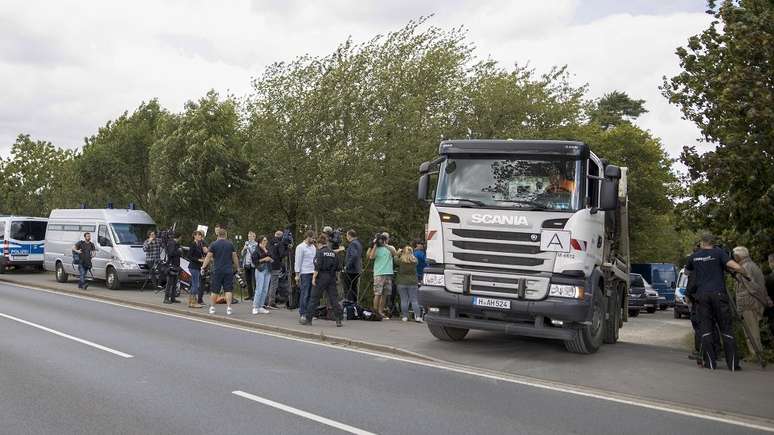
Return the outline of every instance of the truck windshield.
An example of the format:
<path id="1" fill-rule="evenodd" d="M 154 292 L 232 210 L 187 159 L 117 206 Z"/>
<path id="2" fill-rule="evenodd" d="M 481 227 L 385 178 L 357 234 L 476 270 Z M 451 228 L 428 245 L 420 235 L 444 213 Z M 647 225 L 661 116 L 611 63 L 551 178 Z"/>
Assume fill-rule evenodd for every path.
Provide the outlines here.
<path id="1" fill-rule="evenodd" d="M 114 223 L 110 225 L 116 238 L 116 243 L 120 245 L 142 245 L 147 236 L 147 232 L 151 230 L 156 230 L 155 225 L 149 224 L 138 224 L 118 223 Z"/>
<path id="2" fill-rule="evenodd" d="M 523 208 L 556 211 L 576 211 L 579 207 L 581 195 L 579 193 L 582 171 L 581 160 L 560 159 L 541 157 L 536 159 L 510 158 L 487 156 L 479 157 L 449 158 L 441 165 L 436 198 L 436 203 L 470 206 Z"/>

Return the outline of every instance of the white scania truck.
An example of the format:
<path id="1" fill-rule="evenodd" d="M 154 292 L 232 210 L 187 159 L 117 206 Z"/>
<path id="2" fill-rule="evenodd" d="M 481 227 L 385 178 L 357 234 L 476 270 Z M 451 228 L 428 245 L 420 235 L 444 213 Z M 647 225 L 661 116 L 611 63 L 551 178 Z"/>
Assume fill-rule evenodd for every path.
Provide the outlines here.
<path id="1" fill-rule="evenodd" d="M 627 319 L 629 256 L 627 202 L 627 169 L 609 164 L 592 153 L 587 145 L 581 142 L 538 140 L 450 140 L 440 143 L 438 159 L 421 164 L 418 197 L 431 203 L 426 231 L 428 264 L 419 293 L 420 303 L 427 311 L 425 319 L 431 333 L 440 340 L 455 341 L 463 339 L 470 329 L 496 331 L 518 335 L 562 340 L 569 351 L 577 353 L 594 353 L 603 343 L 616 343 L 620 328 Z"/>

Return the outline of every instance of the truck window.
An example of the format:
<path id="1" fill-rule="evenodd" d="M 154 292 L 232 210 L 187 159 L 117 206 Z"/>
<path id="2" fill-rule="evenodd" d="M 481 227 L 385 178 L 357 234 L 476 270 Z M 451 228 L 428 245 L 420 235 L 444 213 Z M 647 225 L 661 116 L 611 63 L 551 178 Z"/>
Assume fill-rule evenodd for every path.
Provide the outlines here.
<path id="1" fill-rule="evenodd" d="M 43 241 L 45 238 L 46 222 L 36 221 L 13 221 L 11 224 L 11 239 L 22 241 Z"/>
<path id="2" fill-rule="evenodd" d="M 591 206 L 597 206 L 599 197 L 599 180 L 589 178 L 587 185 L 588 186 L 587 191 L 588 204 Z M 591 176 L 600 176 L 600 169 L 598 165 L 592 159 L 588 159 L 588 174 Z"/>

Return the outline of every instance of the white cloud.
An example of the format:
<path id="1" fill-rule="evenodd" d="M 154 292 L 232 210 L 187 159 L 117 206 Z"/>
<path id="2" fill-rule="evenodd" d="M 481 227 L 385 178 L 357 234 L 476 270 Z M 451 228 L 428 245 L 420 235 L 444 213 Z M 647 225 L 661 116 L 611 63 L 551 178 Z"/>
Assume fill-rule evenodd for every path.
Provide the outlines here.
<path id="1" fill-rule="evenodd" d="M 103 123 L 155 96 L 169 110 L 179 111 L 186 100 L 201 96 L 210 88 L 239 95 L 249 92 L 250 78 L 260 74 L 266 65 L 307 53 L 325 55 L 350 35 L 358 42 L 403 26 L 408 20 L 433 13 L 432 25 L 468 27 L 480 59 L 490 55 L 507 65 L 529 62 L 540 70 L 567 63 L 579 84 L 588 82 L 593 96 L 617 89 L 647 100 L 649 112 L 639 123 L 661 137 L 673 156 L 685 143 L 692 143 L 697 133 L 690 123 L 680 120 L 679 112 L 667 104 L 657 89 L 663 75 L 671 75 L 678 71 L 674 48 L 705 27 L 709 18 L 702 13 L 659 16 L 613 15 L 582 24 L 573 24 L 580 4 L 575 0 L 557 0 L 548 2 L 401 0 L 390 2 L 342 0 L 319 2 L 266 0 L 222 2 L 202 1 L 159 2 L 3 2 L 0 6 L 0 155 L 6 154 L 17 133 L 28 133 L 61 146 L 77 147 Z"/>

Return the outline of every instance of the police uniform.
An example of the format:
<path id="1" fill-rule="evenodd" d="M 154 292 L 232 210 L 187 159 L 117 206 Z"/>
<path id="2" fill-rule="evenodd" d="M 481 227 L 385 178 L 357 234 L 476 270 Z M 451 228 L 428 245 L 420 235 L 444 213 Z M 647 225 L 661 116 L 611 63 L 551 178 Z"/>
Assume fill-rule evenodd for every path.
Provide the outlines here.
<path id="1" fill-rule="evenodd" d="M 315 306 L 319 303 L 322 293 L 326 294 L 329 303 L 333 308 L 336 321 L 340 322 L 342 315 L 341 308 L 339 304 L 336 284 L 336 277 L 340 267 L 336 253 L 327 246 L 325 246 L 317 251 L 314 261 L 315 271 L 317 272 L 316 285 L 312 290 L 312 294 L 310 298 L 310 302 L 315 304 L 309 306 Z M 311 324 L 315 309 L 308 309 L 306 312 L 306 321 Z"/>
<path id="2" fill-rule="evenodd" d="M 723 344 L 727 365 L 730 370 L 735 370 L 738 366 L 735 340 L 732 326 L 733 322 L 733 315 L 725 285 L 724 277 L 726 264 L 730 261 L 729 255 L 720 248 L 701 249 L 692 254 L 685 267 L 695 276 L 696 299 L 700 338 L 701 353 L 704 360 L 704 367 L 715 369 L 717 357 L 713 340 L 713 330 L 717 324 Z"/>

